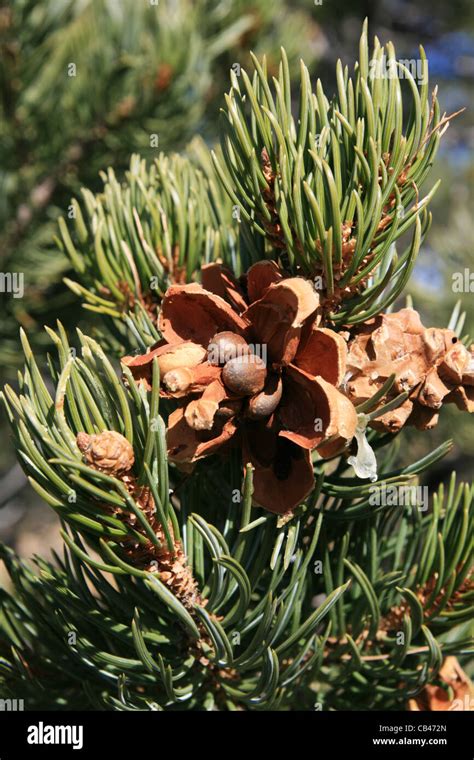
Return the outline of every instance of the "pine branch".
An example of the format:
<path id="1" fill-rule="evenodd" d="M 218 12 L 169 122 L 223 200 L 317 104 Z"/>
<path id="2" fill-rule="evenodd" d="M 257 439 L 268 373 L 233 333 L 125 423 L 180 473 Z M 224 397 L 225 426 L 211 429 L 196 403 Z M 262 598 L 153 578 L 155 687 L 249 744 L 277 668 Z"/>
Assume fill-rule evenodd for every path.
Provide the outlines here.
<path id="1" fill-rule="evenodd" d="M 138 156 L 132 157 L 126 185 L 122 186 L 111 169 L 103 175 L 104 191 L 98 197 L 84 190 L 84 215 L 79 204 L 75 202 L 74 232 L 79 245 L 74 245 L 64 220 L 60 220 L 61 248 L 68 255 L 76 270 L 92 286 L 88 289 L 67 279 L 67 284 L 88 302 L 89 309 L 118 318 L 123 314 L 134 313 L 141 324 L 149 326 L 150 342 L 156 341 L 157 333 L 153 326 L 157 303 L 169 284 L 189 280 L 201 264 L 216 257 L 227 242 L 233 247 L 232 229 L 223 229 L 230 219 L 215 201 L 217 192 L 209 179 L 186 158 L 175 155 L 168 157 L 161 154 L 149 170 Z"/>
<path id="2" fill-rule="evenodd" d="M 409 465 L 399 465 L 400 429 L 416 401 L 432 422 L 445 399 L 469 410 L 472 405 L 472 353 L 462 339 L 463 316 L 455 309 L 449 330 L 425 329 L 414 311 L 380 314 L 403 290 L 429 223 L 428 204 L 434 188 L 420 201 L 419 192 L 450 117 L 440 115 L 436 97 L 403 70 L 412 101 L 411 117 L 404 119 L 399 78 L 370 77 L 385 54 L 377 39 L 370 61 L 365 26 L 353 80 L 337 65 L 338 95 L 330 103 L 319 82 L 312 94 L 307 70 L 302 64 L 299 118 L 291 117 L 290 65 L 284 52 L 271 88 L 266 65 L 254 57 L 255 75 L 234 74 L 223 118 L 222 152 L 212 163 L 202 143 L 190 144 L 187 157 L 161 154 L 150 167 L 135 154 L 123 184 L 109 168 L 102 193 L 85 192 L 70 224 L 60 221 L 61 244 L 79 279 L 67 284 L 100 319 L 98 341 L 80 332 L 72 342 L 61 324 L 47 331 L 58 358 L 48 357 L 49 377 L 21 332 L 26 364 L 16 391 L 7 385 L 2 396 L 19 459 L 32 487 L 61 517 L 65 557 L 31 568 L 3 547 L 0 551 L 16 592 L 0 592 L 0 685 L 9 694 L 26 694 L 30 707 L 125 709 L 287 709 L 400 708 L 440 676 L 445 655 L 464 655 L 473 642 L 466 629 L 472 615 L 472 487 L 452 479 L 427 501 L 414 486 L 450 450 L 450 440 Z M 284 446 L 269 452 L 236 447 L 218 452 L 222 430 L 212 417 L 223 411 L 238 432 L 256 420 Z M 210 348 L 222 339 L 251 353 L 247 339 L 264 334 L 272 350 L 270 361 L 232 375 L 229 356 L 211 360 Z M 304 495 L 298 500 L 287 488 L 294 462 L 305 465 Z M 170 445 L 171 416 L 180 413 L 182 439 Z M 111 354 L 137 349 L 143 354 L 122 358 L 122 378 Z M 413 242 L 398 256 L 395 241 L 410 229 Z M 274 483 L 289 500 L 280 499 L 274 513 L 268 495 Z M 197 284 L 201 271 L 207 273 L 209 291 Z M 196 449 L 217 440 L 213 455 Z M 82 35 L 80 23 L 65 48 Z M 317 436 L 313 412 L 325 427 Z M 243 32 L 233 18 L 230 35 Z M 396 60 L 392 45 L 387 45 L 388 61 Z M 397 360 L 409 358 L 411 373 Z M 213 38 L 215 56 L 224 48 Z M 201 265 L 222 260 L 227 267 Z"/>
<path id="3" fill-rule="evenodd" d="M 306 568 L 316 545 L 319 524 L 313 537 L 311 554 L 300 556 L 289 573 L 290 550 L 269 569 L 273 591 L 256 603 L 252 597 L 263 581 L 252 559 L 258 543 L 260 562 L 267 566 L 274 550 L 270 532 L 241 531 L 250 523 L 251 473 L 248 469 L 241 523 L 234 522 L 225 536 L 202 516 L 191 512 L 196 490 L 182 492 L 175 508 L 169 498 L 164 425 L 158 414 L 157 385 L 150 401 L 128 376 L 128 388 L 119 385 L 113 369 L 98 344 L 81 334 L 82 358 L 75 357 L 61 328 L 59 335 L 49 332 L 57 347 L 60 366 L 51 369 L 57 385 L 54 399 L 47 390 L 24 336 L 27 367 L 19 397 L 7 386 L 4 397 L 22 464 L 34 489 L 51 505 L 72 530 L 62 535 L 75 561 L 102 573 L 111 573 L 119 585 L 126 582 L 120 592 L 129 596 L 133 587 L 140 584 L 140 604 L 158 611 L 174 645 L 170 630 L 179 620 L 185 641 L 181 654 L 175 652 L 171 667 L 180 669 L 192 656 L 196 681 L 187 691 L 196 700 L 210 677 L 215 678 L 230 702 L 268 706 L 277 698 L 277 692 L 287 676 L 283 659 L 301 646 L 311 649 L 314 663 L 322 649 L 317 631 L 320 622 L 347 587 L 347 582 L 331 592 L 317 611 L 296 603 L 306 589 Z M 117 454 L 110 430 L 119 432 L 121 441 L 133 443 L 135 468 L 120 448 Z M 179 693 L 172 690 L 158 700 L 176 702 Z M 187 563 L 177 539 L 186 535 Z M 83 657 L 95 659 L 87 638 Z M 196 582 L 190 578 L 192 568 L 201 586 L 200 594 L 195 593 Z M 178 475 L 170 469 L 170 482 L 172 489 Z M 151 657 L 140 644 L 142 657 L 149 663 Z M 110 655 L 115 673 L 120 662 Z M 241 648 L 234 654 L 232 636 Z M 203 565 L 203 546 L 210 552 Z M 91 446 L 100 437 L 100 450 Z M 100 559 L 90 557 L 88 546 Z M 219 504 L 213 504 L 213 521 Z M 171 551 L 164 549 L 171 539 Z M 62 582 L 69 585 L 69 574 Z M 300 671 L 294 666 L 295 679 Z"/>
<path id="4" fill-rule="evenodd" d="M 151 162 L 163 147 L 169 150 L 180 147 L 197 131 L 214 136 L 216 98 L 220 96 L 229 69 L 236 61 L 247 60 L 246 36 L 272 50 L 276 30 L 292 51 L 293 63 L 302 49 L 307 60 L 314 59 L 310 24 L 301 24 L 301 15 L 281 0 L 272 4 L 271 13 L 262 1 L 251 0 L 214 7 L 205 0 L 162 0 L 157 5 L 126 0 L 118 4 L 94 0 L 63 2 L 59 11 L 55 0 L 43 0 L 40 9 L 34 0 L 21 0 L 2 9 L 0 28 L 0 79 L 3 85 L 0 100 L 0 166 L 4 190 L 0 213 L 0 256 L 3 272 L 25 272 L 25 293 L 21 303 L 11 298 L 2 299 L 1 333 L 3 377 L 16 373 L 18 351 L 17 322 L 27 329 L 35 347 L 44 346 L 42 325 L 52 323 L 59 313 L 67 324 L 75 324 L 74 298 L 60 287 L 62 277 L 68 273 L 68 259 L 60 254 L 53 240 L 57 216 L 66 210 L 71 195 L 78 195 L 82 185 L 97 190 L 99 170 L 110 165 L 119 173 L 125 171 L 130 153 L 138 151 Z M 298 34 L 298 51 L 293 43 L 295 25 L 308 29 L 304 39 Z"/>
<path id="5" fill-rule="evenodd" d="M 216 169 L 228 193 L 254 231 L 267 240 L 267 257 L 279 256 L 290 272 L 314 278 L 325 301 L 328 314 L 336 324 L 356 324 L 386 309 L 402 293 L 431 220 L 426 208 L 437 188 L 436 184 L 423 199 L 419 192 L 435 156 L 441 136 L 456 114 L 440 116 L 435 90 L 429 101 L 427 74 L 422 85 L 418 85 L 406 67 L 396 61 L 393 45 L 381 46 L 377 38 L 370 60 L 365 22 L 360 44 L 360 61 L 354 66 L 354 80 L 339 60 L 336 71 L 337 95 L 329 101 L 319 80 L 313 93 L 308 71 L 302 62 L 298 116 L 294 120 L 291 109 L 293 96 L 290 89 L 287 58 L 283 49 L 278 78 L 273 77 L 273 93 L 265 65 L 253 57 L 255 72 L 251 79 L 244 70 L 240 79 L 231 73 L 232 86 L 222 113 L 221 143 L 224 161 L 215 158 Z M 399 256 L 394 245 L 401 235 L 414 226 L 412 244 Z M 401 79 L 405 80 L 412 101 L 409 120 L 404 114 Z M 388 76 L 380 69 L 384 61 L 398 70 L 398 76 Z M 421 60 L 428 72 L 424 50 L 420 48 Z"/>
<path id="6" fill-rule="evenodd" d="M 62 331 L 50 334 L 58 349 L 59 365 L 50 364 L 57 388 L 53 398 L 48 393 L 25 338 L 27 366 L 19 397 L 7 386 L 4 397 L 20 457 L 32 485 L 70 527 L 62 532 L 67 548 L 59 569 L 47 566 L 38 577 L 4 550 L 3 556 L 21 594 L 19 603 L 3 594 L 2 641 L 15 644 L 15 660 L 3 655 L 3 681 L 14 691 L 19 680 L 30 691 L 33 705 L 41 701 L 44 679 L 55 684 L 59 701 L 65 673 L 74 673 L 74 683 L 86 680 L 90 707 L 142 709 L 153 702 L 165 709 L 189 699 L 189 706 L 211 704 L 269 708 L 291 703 L 296 690 L 314 681 L 332 682 L 335 667 L 345 683 L 343 698 L 337 689 L 324 703 L 339 705 L 356 688 L 359 700 L 373 706 L 390 696 L 395 706 L 422 688 L 433 676 L 446 653 L 462 652 L 467 643 L 444 636 L 470 618 L 472 525 L 469 519 L 474 489 L 451 482 L 448 494 L 441 489 L 427 515 L 416 506 L 388 506 L 360 514 L 360 490 L 347 488 L 319 470 L 317 491 L 290 522 L 271 515 L 251 520 L 252 474 L 248 467 L 243 489 L 237 460 L 202 467 L 190 483 L 166 463 L 163 422 L 159 416 L 157 384 L 149 400 L 128 374 L 128 386 L 121 386 L 99 345 L 80 334 L 82 357 L 76 356 Z M 183 607 L 172 575 L 185 567 L 191 568 L 202 597 Z M 107 430 L 116 430 L 134 445 L 128 448 L 90 448 L 91 436 L 108 436 Z M 171 536 L 183 536 L 187 560 L 159 562 Z M 53 629 L 48 608 L 66 595 L 68 601 L 54 617 Z M 52 636 L 60 645 L 60 656 L 51 659 Z M 379 478 L 379 485 L 394 483 L 392 472 Z M 325 601 L 314 611 L 311 600 L 322 593 Z M 351 682 L 354 663 L 359 663 L 357 686 Z M 351 516 L 341 532 L 338 515 Z M 432 463 L 432 457 L 412 469 L 412 473 Z M 230 495 L 241 494 L 238 511 Z M 50 634 L 43 639 L 41 625 L 49 626 Z M 322 632 L 323 615 L 332 624 Z M 95 592 L 84 586 L 87 577 L 95 587 Z M 129 450 L 134 452 L 135 465 L 130 466 Z M 179 673 L 180 689 L 172 684 Z M 396 636 L 405 634 L 403 648 Z"/>

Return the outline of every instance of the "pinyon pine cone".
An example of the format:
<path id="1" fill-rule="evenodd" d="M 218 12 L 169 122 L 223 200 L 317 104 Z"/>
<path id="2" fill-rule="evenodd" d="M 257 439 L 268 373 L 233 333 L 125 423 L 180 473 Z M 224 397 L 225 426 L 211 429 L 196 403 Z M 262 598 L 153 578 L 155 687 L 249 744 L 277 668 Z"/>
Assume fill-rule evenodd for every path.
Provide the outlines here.
<path id="1" fill-rule="evenodd" d="M 116 431 L 106 431 L 95 435 L 89 435 L 84 432 L 79 433 L 76 440 L 78 447 L 83 454 L 86 462 L 95 469 L 112 476 L 117 476 L 126 472 L 131 469 L 134 463 L 134 454 L 132 446 L 126 438 Z"/>
<path id="2" fill-rule="evenodd" d="M 378 430 L 396 432 L 406 424 L 413 425 L 419 429 L 429 429 L 437 424 L 440 409 L 443 403 L 454 403 L 462 410 L 474 412 L 474 345 L 468 350 L 458 339 L 453 330 L 424 327 L 417 312 L 409 307 L 394 313 L 380 315 L 366 322 L 357 329 L 349 346 L 345 384 L 346 393 L 354 404 L 359 404 L 371 398 L 391 375 L 395 373 L 395 381 L 389 394 L 379 404 L 385 403 L 402 392 L 408 392 L 409 396 L 399 407 L 373 420 L 371 426 Z"/>
<path id="3" fill-rule="evenodd" d="M 311 282 L 300 277 L 286 277 L 275 262 L 263 261 L 252 266 L 238 282 L 229 270 L 218 264 L 210 264 L 202 268 L 202 284 L 172 285 L 164 295 L 159 322 L 163 340 L 142 356 L 129 356 L 122 359 L 137 381 L 151 389 L 152 365 L 155 356 L 160 367 L 161 396 L 177 399 L 179 406 L 169 417 L 167 439 L 170 459 L 185 466 L 215 452 L 228 444 L 241 444 L 244 460 L 254 466 L 254 501 L 277 514 L 287 512 L 302 502 L 312 489 L 314 480 L 311 451 L 315 449 L 333 455 L 343 450 L 355 433 L 357 416 L 353 405 L 339 389 L 345 375 L 347 348 L 345 340 L 334 331 L 320 326 L 319 297 Z"/>

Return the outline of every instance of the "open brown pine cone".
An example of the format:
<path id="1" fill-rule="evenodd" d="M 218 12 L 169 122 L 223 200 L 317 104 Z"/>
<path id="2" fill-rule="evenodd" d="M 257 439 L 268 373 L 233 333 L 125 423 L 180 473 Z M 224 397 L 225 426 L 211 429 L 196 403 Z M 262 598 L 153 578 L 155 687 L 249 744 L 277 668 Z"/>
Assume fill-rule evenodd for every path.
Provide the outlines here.
<path id="1" fill-rule="evenodd" d="M 471 412 L 474 407 L 474 362 L 472 350 L 468 351 L 451 330 L 424 327 L 413 308 L 380 315 L 349 332 L 338 333 L 323 324 L 319 297 L 311 282 L 301 277 L 287 277 L 274 261 L 262 261 L 252 266 L 239 282 L 227 268 L 215 263 L 202 268 L 202 284 L 173 285 L 165 292 L 158 325 L 164 339 L 140 356 L 126 356 L 122 360 L 137 381 L 151 389 L 153 359 L 157 359 L 160 370 L 160 394 L 177 400 L 178 406 L 169 416 L 167 441 L 170 459 L 184 467 L 231 445 L 241 445 L 244 460 L 254 466 L 254 502 L 276 513 L 288 512 L 303 501 L 314 485 L 311 451 L 326 459 L 345 452 L 356 433 L 360 436 L 356 406 L 374 396 L 393 373 L 396 379 L 389 393 L 377 403 L 381 406 L 405 391 L 410 395 L 400 406 L 371 421 L 372 428 L 397 433 L 406 422 L 423 429 L 436 425 L 440 405 L 450 401 Z"/>
<path id="2" fill-rule="evenodd" d="M 353 405 L 339 389 L 345 374 L 347 348 L 345 340 L 333 330 L 320 326 L 319 297 L 311 282 L 300 277 L 286 277 L 274 262 L 264 261 L 253 265 L 239 284 L 229 270 L 217 264 L 207 265 L 202 272 L 202 284 L 172 285 L 163 298 L 159 325 L 164 341 L 142 356 L 122 359 L 135 378 L 150 387 L 153 358 L 157 358 L 160 367 L 162 395 L 178 399 L 178 408 L 170 414 L 167 439 L 170 458 L 179 463 L 192 463 L 232 443 L 242 445 L 244 459 L 254 466 L 254 498 L 256 503 L 274 512 L 284 513 L 301 503 L 313 487 L 314 480 L 311 451 L 331 442 L 331 454 L 341 451 L 353 437 L 357 423 L 357 416 Z"/>
<path id="3" fill-rule="evenodd" d="M 346 393 L 353 403 L 359 404 L 371 398 L 383 385 L 391 375 L 395 373 L 395 381 L 389 395 L 379 403 L 385 403 L 402 392 L 408 392 L 408 397 L 400 406 L 373 420 L 372 426 L 381 431 L 398 432 L 406 423 L 423 430 L 434 427 L 438 421 L 439 411 L 443 403 L 454 403 L 462 410 L 474 412 L 474 345 L 468 350 L 459 340 L 453 330 L 436 328 L 425 328 L 422 324 L 419 315 L 414 309 L 406 308 L 394 313 L 380 315 L 368 321 L 358 328 L 349 346 L 345 384 Z"/>

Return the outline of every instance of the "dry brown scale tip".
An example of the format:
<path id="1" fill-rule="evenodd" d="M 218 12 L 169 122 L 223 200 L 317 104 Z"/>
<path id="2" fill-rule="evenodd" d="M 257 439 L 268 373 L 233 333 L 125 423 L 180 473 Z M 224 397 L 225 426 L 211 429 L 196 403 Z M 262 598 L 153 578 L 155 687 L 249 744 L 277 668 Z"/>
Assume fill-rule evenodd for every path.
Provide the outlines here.
<path id="1" fill-rule="evenodd" d="M 121 306 L 123 312 L 132 311 L 137 302 L 143 306 L 150 318 L 154 321 L 156 320 L 157 306 L 157 296 L 152 290 L 148 290 L 144 295 L 142 292 L 135 292 L 126 281 L 117 281 L 116 285 L 119 291 L 124 295 L 125 299 Z M 114 306 L 121 307 L 117 303 L 110 290 L 107 286 L 99 286 L 99 293 L 108 298 L 112 302 Z"/>
<path id="2" fill-rule="evenodd" d="M 474 589 L 474 580 L 473 578 L 474 568 L 471 568 L 467 576 L 457 590 L 453 592 L 447 602 L 446 601 L 446 588 L 442 587 L 425 611 L 425 617 L 434 617 L 442 604 L 446 603 L 444 608 L 448 612 L 452 611 L 455 607 L 457 602 L 461 600 L 466 595 L 471 594 Z M 438 575 L 436 572 L 427 582 L 425 585 L 418 590 L 417 595 L 424 610 L 436 587 L 438 579 Z M 458 567 L 456 572 L 460 572 L 462 568 Z"/>
<path id="3" fill-rule="evenodd" d="M 415 593 L 424 611 L 424 618 L 431 618 L 436 616 L 438 609 L 442 606 L 448 612 L 454 609 L 457 602 L 461 600 L 464 595 L 471 593 L 474 588 L 473 571 L 471 568 L 468 575 L 458 589 L 457 589 L 446 602 L 446 589 L 443 587 L 438 591 L 436 597 L 431 600 L 432 595 L 436 588 L 438 581 L 438 574 L 434 573 L 427 582 L 417 588 Z M 381 618 L 376 638 L 383 641 L 387 633 L 401 630 L 404 617 L 411 614 L 410 606 L 407 602 L 403 602 L 390 608 L 389 612 Z"/>
<path id="4" fill-rule="evenodd" d="M 179 264 L 179 256 L 180 252 L 179 247 L 176 243 L 173 247 L 172 252 L 171 260 L 165 256 L 160 249 L 157 253 L 158 258 L 164 269 L 167 274 L 167 278 L 170 283 L 183 284 L 187 281 L 187 272 L 186 265 Z M 156 318 L 156 312 L 155 310 L 154 318 Z"/>
<path id="5" fill-rule="evenodd" d="M 262 172 L 269 186 L 262 191 L 263 197 L 268 210 L 271 215 L 271 222 L 264 218 L 261 221 L 273 246 L 281 250 L 285 250 L 287 246 L 285 240 L 276 205 L 273 187 L 276 175 L 273 171 L 267 150 L 264 147 L 261 153 Z"/>
<path id="6" fill-rule="evenodd" d="M 156 72 L 154 84 L 154 88 L 156 92 L 161 93 L 168 89 L 172 81 L 174 74 L 174 69 L 172 65 L 166 62 L 159 64 Z"/>

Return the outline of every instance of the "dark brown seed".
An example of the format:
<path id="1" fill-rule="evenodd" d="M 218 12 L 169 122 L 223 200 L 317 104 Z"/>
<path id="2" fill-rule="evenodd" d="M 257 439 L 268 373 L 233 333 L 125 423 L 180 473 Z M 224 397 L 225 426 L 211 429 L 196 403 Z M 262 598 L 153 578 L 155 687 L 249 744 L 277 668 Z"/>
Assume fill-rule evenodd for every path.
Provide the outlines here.
<path id="1" fill-rule="evenodd" d="M 247 343 L 243 337 L 230 331 L 224 331 L 216 334 L 209 343 L 208 348 L 208 360 L 210 364 L 222 366 L 231 359 L 250 353 L 250 349 Z"/>
<path id="2" fill-rule="evenodd" d="M 255 419 L 262 419 L 271 415 L 279 405 L 282 395 L 282 381 L 280 376 L 273 375 L 268 378 L 263 390 L 255 395 L 249 400 L 247 413 L 250 418 Z"/>
<path id="3" fill-rule="evenodd" d="M 226 363 L 222 371 L 222 379 L 226 387 L 233 393 L 243 396 L 248 396 L 253 395 L 262 390 L 265 384 L 267 373 L 265 363 L 256 355 L 249 354 L 245 356 L 240 356 L 230 360 Z"/>

